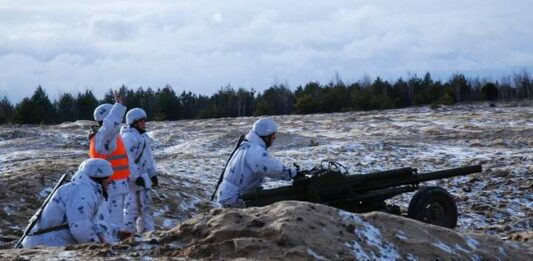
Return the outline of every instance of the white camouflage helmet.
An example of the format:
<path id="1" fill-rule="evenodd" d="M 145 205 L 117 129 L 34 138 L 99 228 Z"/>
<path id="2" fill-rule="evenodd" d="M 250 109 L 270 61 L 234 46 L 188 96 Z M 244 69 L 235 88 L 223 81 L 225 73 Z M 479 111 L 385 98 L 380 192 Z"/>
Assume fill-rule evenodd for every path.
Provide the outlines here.
<path id="1" fill-rule="evenodd" d="M 130 110 L 129 110 L 126 115 L 126 124 L 129 125 L 130 125 L 137 121 L 142 119 L 146 119 L 147 117 L 146 113 L 143 109 L 139 108 L 135 108 Z"/>
<path id="2" fill-rule="evenodd" d="M 80 164 L 80 170 L 84 172 L 87 176 L 94 178 L 104 178 L 109 177 L 113 174 L 113 170 L 112 166 L 107 160 L 96 158 L 93 158 L 85 160 Z"/>
<path id="3" fill-rule="evenodd" d="M 99 122 L 104 120 L 105 117 L 108 116 L 113 106 L 113 105 L 106 103 L 107 104 L 102 104 L 97 107 L 94 111 L 93 116 L 94 116 L 94 120 Z"/>
<path id="4" fill-rule="evenodd" d="M 254 123 L 252 130 L 259 136 L 267 136 L 272 134 L 278 131 L 278 128 L 276 122 L 270 118 L 261 118 Z"/>

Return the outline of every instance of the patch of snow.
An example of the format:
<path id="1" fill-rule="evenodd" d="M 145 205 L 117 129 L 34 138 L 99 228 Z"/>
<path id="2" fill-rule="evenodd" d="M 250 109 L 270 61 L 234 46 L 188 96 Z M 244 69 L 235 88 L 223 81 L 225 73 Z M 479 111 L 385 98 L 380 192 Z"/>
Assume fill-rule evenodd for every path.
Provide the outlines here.
<path id="1" fill-rule="evenodd" d="M 311 249 L 309 248 L 307 248 L 307 253 L 312 256 L 317 260 L 328 260 L 324 257 L 319 255 Z"/>
<path id="2" fill-rule="evenodd" d="M 10 216 L 13 212 L 10 206 L 4 206 L 3 210 L 5 214 L 9 216 L 9 214 Z"/>
<path id="3" fill-rule="evenodd" d="M 371 260 L 370 256 L 366 253 L 360 245 L 355 240 L 351 242 L 345 242 L 345 246 L 349 247 L 356 260 Z"/>
<path id="4" fill-rule="evenodd" d="M 453 251 L 451 247 L 447 245 L 440 241 L 436 242 L 438 243 L 431 243 L 435 246 L 448 253 L 449 254 L 453 254 Z"/>
<path id="5" fill-rule="evenodd" d="M 53 188 L 51 187 L 47 187 L 45 188 L 39 192 L 39 196 L 43 198 L 45 198 L 52 192 Z"/>
<path id="6" fill-rule="evenodd" d="M 190 196 L 185 200 L 181 201 L 180 205 L 179 206 L 180 212 L 184 213 L 193 212 L 198 210 L 198 206 L 197 208 L 196 205 L 202 202 L 202 199 L 192 195 L 188 195 Z M 176 192 L 176 196 L 179 197 L 181 197 L 180 196 L 179 192 Z"/>
<path id="7" fill-rule="evenodd" d="M 58 259 L 63 259 L 67 260 L 74 259 L 78 256 L 76 252 L 74 251 L 62 251 L 57 254 Z"/>
<path id="8" fill-rule="evenodd" d="M 167 229 L 171 228 L 175 226 L 176 222 L 170 219 L 164 219 L 163 222 L 162 226 L 166 229 Z"/>
<path id="9" fill-rule="evenodd" d="M 348 222 L 352 221 L 364 227 L 361 230 L 355 229 L 354 234 L 358 236 L 363 239 L 363 241 L 370 245 L 374 246 L 379 250 L 379 255 L 374 254 L 376 253 L 371 253 L 371 260 L 383 258 L 392 260 L 397 259 L 401 259 L 400 253 L 396 250 L 395 246 L 390 243 L 385 241 L 378 229 L 354 214 L 343 210 L 337 211 L 344 221 Z M 362 257 L 368 258 L 370 255 L 364 252 L 360 245 L 355 240 L 350 243 L 345 243 L 352 249 L 352 253 L 360 260 L 359 254 Z"/>
<path id="10" fill-rule="evenodd" d="M 406 240 L 409 238 L 407 237 L 406 237 L 403 231 L 399 231 L 396 235 L 396 237 L 402 240 Z"/>
<path id="11" fill-rule="evenodd" d="M 456 250 L 464 252 L 466 253 L 470 253 L 471 252 L 463 248 L 458 244 L 455 244 L 454 247 L 454 249 L 458 249 Z"/>
<path id="12" fill-rule="evenodd" d="M 506 256 L 507 255 L 503 247 L 498 247 L 498 251 L 504 256 Z"/>
<path id="13" fill-rule="evenodd" d="M 482 260 L 480 256 L 476 255 L 473 255 L 471 258 L 472 261 L 481 261 Z"/>
<path id="14" fill-rule="evenodd" d="M 479 242 L 476 240 L 470 237 L 466 237 L 466 242 L 469 247 L 474 250 L 479 246 Z"/>
<path id="15" fill-rule="evenodd" d="M 170 210 L 170 207 L 167 205 L 163 206 L 165 207 L 160 208 L 155 211 L 154 212 L 154 216 L 161 216 L 163 215 Z"/>

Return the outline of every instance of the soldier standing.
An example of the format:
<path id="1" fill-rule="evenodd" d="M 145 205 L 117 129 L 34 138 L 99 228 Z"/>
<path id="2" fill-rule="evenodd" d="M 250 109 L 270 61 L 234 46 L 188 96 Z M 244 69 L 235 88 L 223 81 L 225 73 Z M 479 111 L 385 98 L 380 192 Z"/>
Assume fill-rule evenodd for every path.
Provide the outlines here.
<path id="1" fill-rule="evenodd" d="M 150 193 L 152 186 L 158 187 L 158 178 L 155 171 L 155 165 L 150 145 L 151 141 L 146 132 L 146 122 L 147 116 L 145 111 L 139 108 L 135 108 L 128 111 L 126 115 L 126 125 L 121 130 L 121 134 L 127 148 L 130 159 L 131 173 L 131 188 L 126 201 L 125 220 L 126 229 L 132 233 L 136 231 L 140 233 L 154 230 L 153 205 L 152 199 Z"/>

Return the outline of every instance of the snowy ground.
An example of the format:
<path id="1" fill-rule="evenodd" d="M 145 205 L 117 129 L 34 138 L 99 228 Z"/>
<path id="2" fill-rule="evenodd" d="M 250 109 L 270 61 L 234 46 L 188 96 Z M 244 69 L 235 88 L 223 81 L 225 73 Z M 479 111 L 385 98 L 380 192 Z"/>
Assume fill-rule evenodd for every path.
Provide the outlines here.
<path id="1" fill-rule="evenodd" d="M 483 173 L 426 184 L 444 186 L 457 198 L 460 215 L 458 231 L 481 232 L 507 238 L 517 233 L 533 231 L 533 103 L 501 103 L 496 107 L 489 107 L 484 103 L 446 107 L 434 110 L 425 107 L 383 111 L 281 116 L 275 118 L 280 126 L 280 132 L 271 152 L 287 164 L 298 163 L 304 168 L 309 168 L 324 159 L 339 161 L 353 174 L 403 167 L 416 167 L 420 172 L 483 163 Z M 152 122 L 148 124 L 149 134 L 154 140 L 153 148 L 161 179 L 161 189 L 155 194 L 157 225 L 168 229 L 179 222 L 212 208 L 208 200 L 223 166 L 239 135 L 246 133 L 257 117 L 167 122 Z M 87 135 L 89 122 L 78 122 L 49 126 L 0 125 L 0 235 L 0 248 L 14 240 L 54 183 L 64 172 L 73 172 L 88 153 Z M 394 198 L 391 203 L 398 204 L 405 210 L 413 193 Z M 267 188 L 290 184 L 270 181 Z"/>

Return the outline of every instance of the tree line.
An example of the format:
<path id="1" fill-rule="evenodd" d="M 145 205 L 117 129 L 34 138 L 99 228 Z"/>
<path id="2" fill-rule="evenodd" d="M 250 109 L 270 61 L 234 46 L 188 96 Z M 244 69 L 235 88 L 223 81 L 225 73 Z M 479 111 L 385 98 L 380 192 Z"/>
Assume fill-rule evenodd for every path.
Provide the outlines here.
<path id="1" fill-rule="evenodd" d="M 367 77 L 357 82 L 348 84 L 339 79 L 327 83 L 311 82 L 299 86 L 293 91 L 285 84 L 275 84 L 262 92 L 240 88 L 236 89 L 229 85 L 221 88 L 211 96 L 197 94 L 185 91 L 178 93 L 169 85 L 156 89 L 139 87 L 135 90 L 125 86 L 119 87 L 125 96 L 125 105 L 129 108 L 139 107 L 145 109 L 150 120 L 167 121 L 186 119 L 194 119 L 264 115 L 304 114 L 387 109 L 426 105 L 451 105 L 455 103 L 488 100 L 533 99 L 533 82 L 528 71 L 523 71 L 503 78 L 499 81 L 480 80 L 479 78 L 468 79 L 462 74 L 454 74 L 446 81 L 434 80 L 428 72 L 422 77 L 413 74 L 406 79 L 400 78 L 393 82 L 386 81 L 379 77 L 372 80 Z M 50 124 L 80 120 L 93 120 L 93 110 L 101 103 L 113 103 L 113 91 L 109 90 L 100 101 L 89 89 L 76 94 L 62 93 L 57 100 L 51 101 L 43 88 L 38 86 L 31 97 L 26 97 L 17 104 L 12 104 L 5 96 L 0 102 L 0 123 L 41 124 Z"/>

